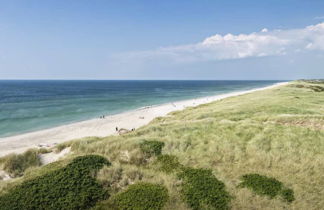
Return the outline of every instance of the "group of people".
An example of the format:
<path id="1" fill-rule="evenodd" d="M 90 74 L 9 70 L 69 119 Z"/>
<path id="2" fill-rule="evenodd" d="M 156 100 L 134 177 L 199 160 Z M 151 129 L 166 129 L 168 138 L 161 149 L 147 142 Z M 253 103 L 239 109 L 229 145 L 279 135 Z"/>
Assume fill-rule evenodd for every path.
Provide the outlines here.
<path id="1" fill-rule="evenodd" d="M 126 130 L 128 129 L 122 129 L 124 128 L 119 129 L 117 126 L 115 129 L 117 133 L 118 132 L 122 130 Z M 102 119 L 106 119 L 104 118 L 107 116 L 103 115 L 98 118 Z M 128 132 L 133 131 L 135 131 L 135 128 L 132 128 L 130 131 L 129 129 Z"/>
<path id="2" fill-rule="evenodd" d="M 117 127 L 115 129 L 117 133 L 119 130 L 119 128 Z M 132 128 L 131 131 L 135 131 L 135 128 Z M 123 129 L 123 128 L 122 127 L 122 129 Z"/>

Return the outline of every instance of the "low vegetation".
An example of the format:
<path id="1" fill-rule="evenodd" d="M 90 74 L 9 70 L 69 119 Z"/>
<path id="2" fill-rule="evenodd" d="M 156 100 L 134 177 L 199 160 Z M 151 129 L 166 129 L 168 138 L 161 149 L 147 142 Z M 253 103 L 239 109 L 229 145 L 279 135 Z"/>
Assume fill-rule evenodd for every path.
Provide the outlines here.
<path id="1" fill-rule="evenodd" d="M 65 209 L 69 210 L 74 209 L 86 209 L 96 204 L 97 201 L 107 198 L 108 196 L 107 192 L 102 187 L 91 175 L 105 165 L 111 165 L 104 157 L 93 155 L 89 155 L 76 158 L 64 168 L 57 170 L 24 182 L 22 184 L 15 187 L 7 193 L 1 196 L 0 197 L 0 203 L 1 209 L 6 210 L 24 209 L 28 210 L 39 209 L 49 209 L 47 210 Z"/>
<path id="2" fill-rule="evenodd" d="M 140 147 L 143 153 L 147 155 L 149 157 L 153 156 L 157 156 L 161 154 L 162 152 L 162 150 L 165 145 L 165 143 L 160 141 L 152 141 L 144 140 L 140 145 Z"/>
<path id="3" fill-rule="evenodd" d="M 40 152 L 44 152 L 42 151 L 44 150 L 40 151 L 32 149 L 25 152 L 21 154 L 14 154 L 8 155 L 2 158 L 1 158 L 0 162 L 1 162 L 3 166 L 3 170 L 5 171 L 12 177 L 22 176 L 27 168 L 32 167 L 36 167 L 41 165 L 41 162 L 39 156 Z"/>
<path id="4" fill-rule="evenodd" d="M 164 186 L 155 184 L 147 183 L 142 183 L 140 182 L 130 186 L 124 191 L 116 195 L 113 199 L 113 203 L 114 209 L 129 210 L 158 210 L 162 209 L 168 199 L 168 191 Z"/>
<path id="5" fill-rule="evenodd" d="M 157 157 L 156 164 L 157 165 L 159 170 L 166 173 L 171 173 L 182 168 L 183 167 L 180 163 L 177 157 L 173 155 L 161 155 Z"/>
<path id="6" fill-rule="evenodd" d="M 288 188 L 286 189 L 282 189 L 280 194 L 283 200 L 284 200 L 290 203 L 291 201 L 292 203 L 295 199 L 294 195 L 294 191 L 292 189 L 288 189 Z"/>
<path id="7" fill-rule="evenodd" d="M 318 84 L 322 84 L 323 86 L 324 82 L 324 79 L 309 79 L 307 80 L 299 80 L 300 82 L 307 83 Z"/>
<path id="8" fill-rule="evenodd" d="M 240 185 L 238 186 L 248 188 L 254 191 L 256 194 L 269 196 L 271 199 L 279 195 L 281 195 L 283 199 L 287 201 L 287 202 L 291 202 L 295 199 L 294 198 L 293 190 L 284 188 L 284 187 L 283 183 L 274 178 L 271 178 L 257 174 L 248 174 L 242 176 L 242 181 Z"/>
<path id="9" fill-rule="evenodd" d="M 324 205 L 323 177 L 324 165 L 324 92 L 300 86 L 319 86 L 324 88 L 324 83 L 317 81 L 297 81 L 285 86 L 230 98 L 172 113 L 165 117 L 157 118 L 149 124 L 124 135 L 101 138 L 89 138 L 64 143 L 63 147 L 71 147 L 72 153 L 57 163 L 25 170 L 24 176 L 16 180 L 0 181 L 0 206 L 9 206 L 12 210 L 26 202 L 26 206 L 32 205 L 38 209 L 44 209 L 54 194 L 67 207 L 59 206 L 55 209 L 71 208 L 86 209 L 91 207 L 98 209 L 117 209 L 113 201 L 120 195 L 130 202 L 126 205 L 138 206 L 136 199 L 128 200 L 130 194 L 128 190 L 140 183 L 152 184 L 167 189 L 168 198 L 163 205 L 163 209 L 177 209 L 181 210 L 196 209 L 283 209 L 321 209 Z M 97 154 L 109 160 L 113 165 L 105 166 L 96 173 L 96 169 L 81 173 L 74 172 L 70 177 L 65 174 L 72 170 L 68 164 L 73 156 Z M 33 182 L 33 187 L 27 183 Z M 244 187 L 238 187 L 241 182 Z M 13 200 L 20 200 L 17 204 Z"/>
<path id="10" fill-rule="evenodd" d="M 291 85 L 294 87 L 300 88 L 304 88 L 309 89 L 316 92 L 324 92 L 324 87 L 323 87 L 319 85 L 314 85 L 313 83 L 313 85 L 297 84 L 295 85 Z"/>
<path id="11" fill-rule="evenodd" d="M 192 209 L 196 210 L 209 209 L 215 209 L 224 210 L 229 209 L 229 203 L 231 198 L 228 192 L 226 192 L 224 183 L 220 181 L 213 175 L 211 170 L 201 169 L 186 168 L 179 174 L 179 178 L 183 181 L 182 186 L 181 192 L 183 195 L 184 199 Z"/>
<path id="12" fill-rule="evenodd" d="M 129 166 L 130 167 L 124 166 L 122 166 L 117 164 L 112 167 L 105 167 L 99 171 L 97 178 L 102 185 L 111 193 L 114 194 L 125 189 L 128 185 L 133 184 L 137 182 L 142 181 L 143 177 L 143 173 L 135 167 Z"/>

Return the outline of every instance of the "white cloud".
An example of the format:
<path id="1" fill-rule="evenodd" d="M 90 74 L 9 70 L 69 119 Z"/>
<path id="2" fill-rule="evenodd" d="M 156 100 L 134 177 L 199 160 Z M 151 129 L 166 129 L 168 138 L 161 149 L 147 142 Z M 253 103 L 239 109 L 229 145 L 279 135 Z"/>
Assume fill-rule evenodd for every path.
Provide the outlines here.
<path id="1" fill-rule="evenodd" d="M 274 56 L 283 55 L 290 53 L 295 53 L 312 50 L 317 50 L 324 51 L 324 22 L 316 25 L 311 25 L 304 28 L 298 29 L 274 30 L 270 31 L 266 28 L 261 30 L 261 32 L 255 32 L 248 34 L 242 34 L 236 35 L 230 34 L 222 35 L 218 34 L 208 37 L 199 43 L 193 44 L 175 46 L 160 48 L 155 50 L 127 53 L 122 55 L 123 59 L 132 59 L 147 61 L 153 61 L 157 59 L 165 59 L 177 62 L 189 62 L 214 60 L 237 59 L 252 57 Z"/>
<path id="2" fill-rule="evenodd" d="M 269 29 L 265 28 L 261 30 L 261 32 L 265 32 L 265 33 L 269 31 L 267 30 Z"/>

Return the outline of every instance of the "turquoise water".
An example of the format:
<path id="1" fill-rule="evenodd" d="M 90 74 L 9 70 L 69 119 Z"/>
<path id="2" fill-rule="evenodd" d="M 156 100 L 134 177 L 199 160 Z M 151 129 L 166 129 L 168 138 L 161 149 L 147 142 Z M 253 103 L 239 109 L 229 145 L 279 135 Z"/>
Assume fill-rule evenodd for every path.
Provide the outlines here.
<path id="1" fill-rule="evenodd" d="M 270 85 L 280 81 L 0 81 L 0 137 L 10 136 L 23 133 L 52 127 L 69 123 L 95 118 L 101 115 L 108 115 L 115 114 L 149 105 L 155 105 L 174 101 L 214 95 L 236 91 L 247 90 Z"/>

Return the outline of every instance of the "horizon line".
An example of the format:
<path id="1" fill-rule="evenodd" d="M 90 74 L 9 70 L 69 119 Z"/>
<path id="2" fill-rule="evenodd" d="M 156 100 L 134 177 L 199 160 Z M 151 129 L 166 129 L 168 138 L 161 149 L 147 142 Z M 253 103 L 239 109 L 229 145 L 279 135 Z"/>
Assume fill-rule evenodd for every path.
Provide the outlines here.
<path id="1" fill-rule="evenodd" d="M 302 80 L 304 79 L 0 79 L 0 81 L 287 81 Z M 313 79 L 308 79 L 311 80 Z"/>

